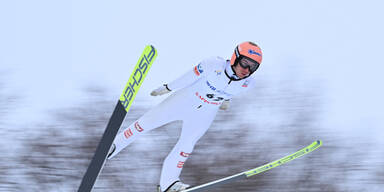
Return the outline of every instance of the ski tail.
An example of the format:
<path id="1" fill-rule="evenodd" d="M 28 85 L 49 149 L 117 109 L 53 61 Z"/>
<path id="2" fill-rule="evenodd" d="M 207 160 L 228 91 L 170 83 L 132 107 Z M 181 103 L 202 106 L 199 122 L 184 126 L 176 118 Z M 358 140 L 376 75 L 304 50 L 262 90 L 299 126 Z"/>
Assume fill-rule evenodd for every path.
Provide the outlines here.
<path id="1" fill-rule="evenodd" d="M 129 110 L 134 99 L 149 70 L 157 55 L 157 50 L 151 45 L 146 46 L 131 75 L 124 89 L 122 94 L 119 99 L 117 103 L 113 113 L 109 120 L 108 124 L 100 141 L 97 147 L 96 151 L 86 172 L 83 178 L 79 187 L 78 192 L 90 192 L 92 189 L 103 167 L 109 150 L 124 119 L 126 115 Z"/>
<path id="2" fill-rule="evenodd" d="M 197 192 L 204 191 L 222 184 L 233 182 L 237 180 L 245 179 L 258 174 L 266 171 L 281 165 L 298 158 L 315 150 L 321 146 L 322 144 L 322 140 L 318 140 L 304 148 L 292 154 L 279 159 L 261 166 L 255 168 L 241 173 L 230 176 L 217 180 L 204 184 L 193 187 L 183 191 L 181 192 Z"/>

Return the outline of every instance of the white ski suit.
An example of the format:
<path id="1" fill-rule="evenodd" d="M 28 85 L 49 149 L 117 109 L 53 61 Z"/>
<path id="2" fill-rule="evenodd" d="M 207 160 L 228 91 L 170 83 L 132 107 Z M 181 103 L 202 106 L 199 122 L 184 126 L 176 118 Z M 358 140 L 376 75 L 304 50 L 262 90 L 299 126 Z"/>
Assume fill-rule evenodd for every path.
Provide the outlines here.
<path id="1" fill-rule="evenodd" d="M 177 143 L 164 161 L 160 181 L 160 185 L 162 192 L 170 185 L 178 180 L 183 166 L 188 157 L 191 153 L 196 143 L 209 127 L 213 121 L 220 106 L 224 100 L 229 100 L 235 95 L 242 93 L 252 87 L 254 83 L 254 79 L 250 77 L 243 79 L 238 79 L 235 75 L 230 65 L 229 61 L 218 57 L 215 57 L 206 59 L 182 76 L 167 85 L 170 90 L 178 90 L 158 105 L 146 113 L 117 136 L 114 142 L 116 146 L 116 150 L 114 155 L 131 143 L 139 136 L 146 132 L 170 122 L 178 120 L 183 120 L 182 129 L 180 137 Z"/>

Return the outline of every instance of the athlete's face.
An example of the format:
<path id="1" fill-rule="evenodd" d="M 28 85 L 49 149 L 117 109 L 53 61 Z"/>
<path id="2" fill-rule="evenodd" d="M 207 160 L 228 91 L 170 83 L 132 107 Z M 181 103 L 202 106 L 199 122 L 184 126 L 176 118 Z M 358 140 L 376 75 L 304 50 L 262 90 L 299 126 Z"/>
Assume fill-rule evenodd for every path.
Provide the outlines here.
<path id="1" fill-rule="evenodd" d="M 250 70 L 253 69 L 257 69 L 258 66 L 253 66 L 255 65 L 259 65 L 245 58 L 243 58 L 237 62 L 239 62 L 236 66 L 235 64 L 234 70 L 236 74 L 239 78 L 243 78 L 249 76 L 251 72 Z"/>

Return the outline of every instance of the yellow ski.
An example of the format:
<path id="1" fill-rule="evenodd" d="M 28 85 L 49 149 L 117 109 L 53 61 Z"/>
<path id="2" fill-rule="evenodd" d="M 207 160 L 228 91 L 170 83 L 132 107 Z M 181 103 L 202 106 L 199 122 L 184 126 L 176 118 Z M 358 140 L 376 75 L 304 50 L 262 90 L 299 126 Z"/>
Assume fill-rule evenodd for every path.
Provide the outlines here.
<path id="1" fill-rule="evenodd" d="M 263 172 L 276 167 L 283 164 L 309 153 L 315 150 L 321 146 L 322 145 L 322 141 L 321 140 L 317 140 L 310 145 L 292 154 L 277 160 L 258 167 L 241 173 L 230 176 L 217 180 L 204 184 L 193 187 L 182 191 L 183 192 L 198 192 L 206 190 L 218 185 L 221 184 L 232 182 L 236 180 L 244 179 Z"/>
<path id="2" fill-rule="evenodd" d="M 116 106 L 103 135 L 89 166 L 83 178 L 79 188 L 77 192 L 90 192 L 92 189 L 103 167 L 109 150 L 124 119 L 131 106 L 134 99 L 149 70 L 157 55 L 157 50 L 151 45 L 146 46 L 131 75 Z"/>

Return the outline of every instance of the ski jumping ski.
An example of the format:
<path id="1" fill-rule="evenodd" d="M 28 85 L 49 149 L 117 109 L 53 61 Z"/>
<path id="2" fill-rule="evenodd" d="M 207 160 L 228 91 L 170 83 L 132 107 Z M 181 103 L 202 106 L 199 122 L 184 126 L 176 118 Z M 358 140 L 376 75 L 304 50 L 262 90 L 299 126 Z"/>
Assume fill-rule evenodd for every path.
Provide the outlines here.
<path id="1" fill-rule="evenodd" d="M 151 45 L 145 46 L 145 48 L 134 69 L 124 89 L 124 90 L 119 99 L 103 135 L 89 166 L 81 182 L 78 192 L 90 192 L 92 189 L 97 179 L 97 178 L 103 167 L 109 150 L 124 119 L 135 97 L 147 74 L 151 66 L 157 56 L 157 50 Z"/>
<path id="2" fill-rule="evenodd" d="M 286 163 L 290 161 L 300 157 L 313 151 L 320 147 L 322 145 L 322 141 L 321 140 L 317 140 L 308 146 L 290 155 L 286 156 L 282 158 L 266 164 L 244 172 L 230 176 L 217 180 L 204 184 L 200 185 L 181 191 L 182 192 L 197 192 L 204 191 L 211 188 L 221 184 L 228 183 L 238 180 L 248 178 L 276 167 Z"/>

